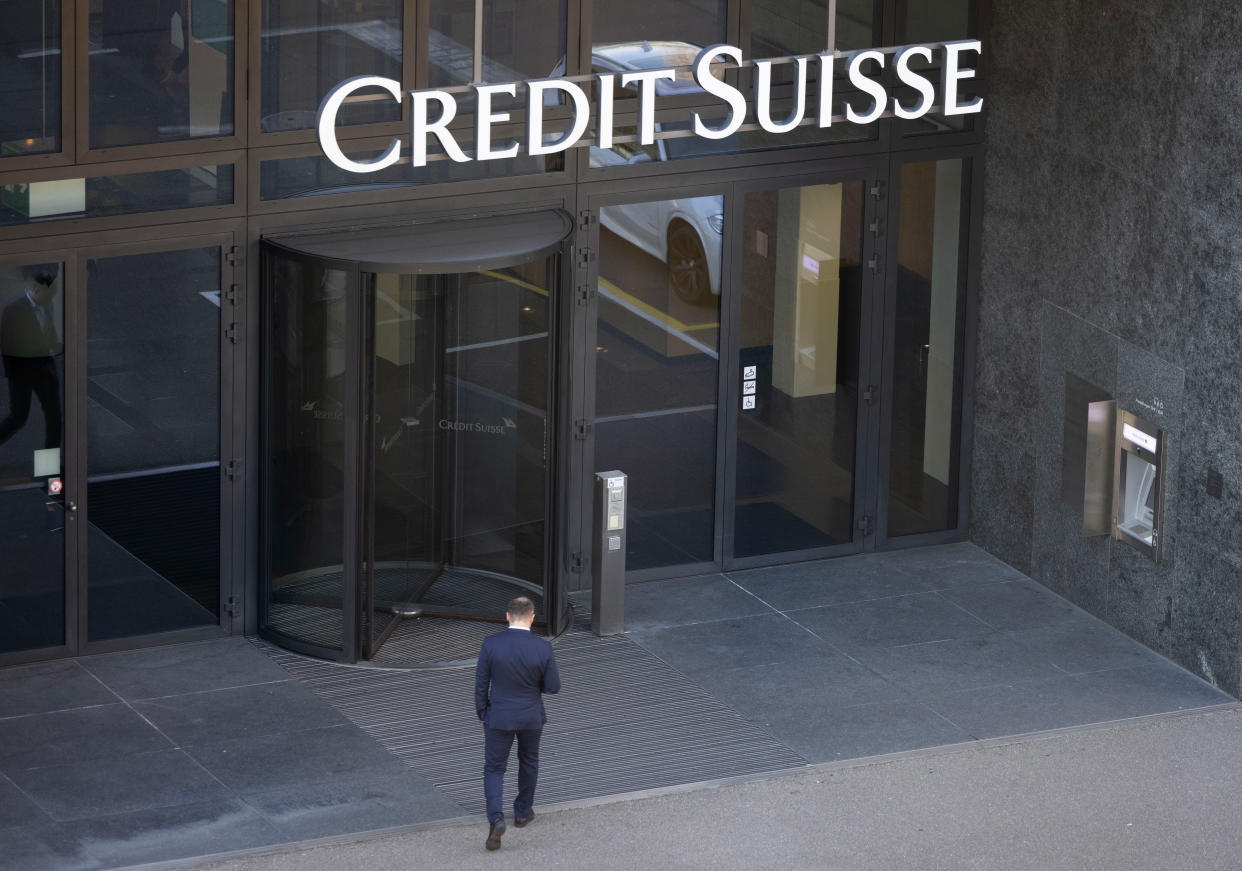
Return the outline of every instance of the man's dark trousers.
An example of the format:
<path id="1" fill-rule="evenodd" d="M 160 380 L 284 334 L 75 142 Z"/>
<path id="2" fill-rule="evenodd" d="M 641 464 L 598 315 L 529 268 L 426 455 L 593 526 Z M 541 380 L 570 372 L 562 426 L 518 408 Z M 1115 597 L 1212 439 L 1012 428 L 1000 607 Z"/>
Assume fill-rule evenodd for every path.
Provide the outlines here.
<path id="1" fill-rule="evenodd" d="M 503 800 L 503 781 L 513 741 L 516 737 L 518 748 L 518 792 L 513 806 L 514 816 L 517 820 L 528 816 L 532 809 L 538 774 L 538 760 L 541 729 L 517 730 L 496 729 L 485 727 L 485 756 L 484 785 L 489 822 L 504 817 Z"/>
<path id="2" fill-rule="evenodd" d="M 527 630 L 513 627 L 484 639 L 476 669 L 476 711 L 485 728 L 484 784 L 489 822 L 503 818 L 503 779 L 513 741 L 517 738 L 519 763 L 518 794 L 514 804 L 515 817 L 522 818 L 531 814 L 538 772 L 539 743 L 542 729 L 547 719 L 541 695 L 560 691 L 560 680 L 551 644 Z"/>

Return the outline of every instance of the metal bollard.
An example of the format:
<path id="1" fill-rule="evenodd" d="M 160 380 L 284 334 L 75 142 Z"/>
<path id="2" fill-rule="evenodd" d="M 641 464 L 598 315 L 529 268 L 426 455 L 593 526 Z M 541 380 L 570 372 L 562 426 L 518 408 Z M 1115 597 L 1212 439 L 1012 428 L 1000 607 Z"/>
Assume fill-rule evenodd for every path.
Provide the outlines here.
<path id="1" fill-rule="evenodd" d="M 627 475 L 619 471 L 595 473 L 595 516 L 592 567 L 592 630 L 599 636 L 622 634 L 624 630 L 624 608 L 626 529 Z"/>

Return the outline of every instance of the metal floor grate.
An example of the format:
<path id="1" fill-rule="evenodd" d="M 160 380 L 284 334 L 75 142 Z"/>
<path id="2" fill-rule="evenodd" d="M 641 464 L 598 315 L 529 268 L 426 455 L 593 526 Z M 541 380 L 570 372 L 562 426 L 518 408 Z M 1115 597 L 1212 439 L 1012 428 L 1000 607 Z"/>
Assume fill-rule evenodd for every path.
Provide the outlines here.
<path id="1" fill-rule="evenodd" d="M 502 628 L 500 624 L 485 621 L 439 618 L 407 618 L 399 621 L 372 660 L 358 664 L 394 668 L 415 668 L 460 665 L 474 658 L 484 637 Z M 335 649 L 342 645 L 341 574 L 337 571 L 281 588 L 281 598 L 271 603 L 269 612 L 271 625 L 292 636 Z M 421 598 L 422 604 L 489 610 L 501 616 L 510 600 L 521 593 L 532 598 L 538 612 L 543 610 L 543 596 L 519 583 L 496 575 L 464 569 L 445 568 Z M 375 600 L 404 603 L 412 589 L 408 571 L 404 568 L 377 567 Z"/>
<path id="2" fill-rule="evenodd" d="M 559 695 L 547 697 L 549 720 L 542 747 L 538 802 L 545 804 L 802 767 L 806 760 L 711 697 L 672 668 L 624 636 L 598 639 L 578 625 L 555 643 L 564 688 Z M 482 785 L 482 731 L 473 709 L 473 667 L 418 670 L 344 666 L 305 657 L 256 641 L 272 658 L 470 813 L 484 813 Z M 516 761 L 511 761 L 506 801 L 511 801 L 516 777 Z"/>

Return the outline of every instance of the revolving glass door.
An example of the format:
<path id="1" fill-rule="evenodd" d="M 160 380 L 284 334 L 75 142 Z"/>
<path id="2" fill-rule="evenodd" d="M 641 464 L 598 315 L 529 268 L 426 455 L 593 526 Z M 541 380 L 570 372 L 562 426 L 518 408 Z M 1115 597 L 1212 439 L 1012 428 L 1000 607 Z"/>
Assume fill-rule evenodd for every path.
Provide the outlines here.
<path id="1" fill-rule="evenodd" d="M 538 628 L 550 634 L 563 626 L 567 611 L 553 575 L 553 528 L 555 295 L 568 216 L 552 213 L 529 219 L 521 244 L 498 238 L 489 220 L 438 225 L 420 232 L 391 231 L 390 250 L 378 251 L 371 233 L 350 260 L 339 236 L 265 241 L 264 272 L 268 287 L 266 384 L 264 632 L 279 643 L 315 655 L 348 661 L 363 658 L 387 665 L 431 665 L 470 659 L 484 635 L 496 631 L 511 597 L 523 594 L 535 600 Z"/>

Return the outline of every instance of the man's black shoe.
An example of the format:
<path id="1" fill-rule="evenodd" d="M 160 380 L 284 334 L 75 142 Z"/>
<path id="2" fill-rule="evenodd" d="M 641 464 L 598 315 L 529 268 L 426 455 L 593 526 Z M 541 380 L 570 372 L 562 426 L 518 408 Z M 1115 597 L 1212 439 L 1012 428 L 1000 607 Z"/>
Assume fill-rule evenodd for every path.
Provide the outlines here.
<path id="1" fill-rule="evenodd" d="M 506 829 L 503 817 L 491 823 L 490 830 L 485 845 L 487 850 L 492 851 L 499 849 L 501 846 L 501 838 Z"/>
<path id="2" fill-rule="evenodd" d="M 515 817 L 514 823 L 516 827 L 523 827 L 532 822 L 535 816 L 533 809 L 526 817 Z"/>

